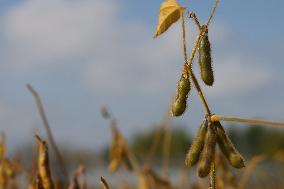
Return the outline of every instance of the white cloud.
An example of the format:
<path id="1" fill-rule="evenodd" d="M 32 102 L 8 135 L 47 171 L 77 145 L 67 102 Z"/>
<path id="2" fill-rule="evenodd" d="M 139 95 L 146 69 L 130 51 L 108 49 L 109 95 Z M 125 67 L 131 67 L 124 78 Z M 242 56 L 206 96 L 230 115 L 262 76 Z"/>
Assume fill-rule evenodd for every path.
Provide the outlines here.
<path id="1" fill-rule="evenodd" d="M 46 63 L 46 67 L 52 63 L 60 64 L 75 57 L 86 56 L 95 48 L 99 48 L 102 43 L 105 36 L 106 29 L 111 29 L 109 25 L 113 23 L 117 9 L 115 1 L 88 0 L 76 1 L 67 1 L 51 0 L 45 1 L 31 0 L 23 2 L 19 5 L 12 8 L 2 19 L 2 28 L 4 28 L 4 33 L 5 43 L 3 55 L 6 59 L 5 62 L 13 69 L 19 68 L 25 71 L 35 67 L 39 67 Z"/>
<path id="2" fill-rule="evenodd" d="M 143 92 L 158 92 L 161 90 L 169 89 L 169 83 L 177 74 L 173 72 L 168 75 L 169 71 L 181 69 L 182 62 L 177 62 L 182 55 L 179 50 L 181 47 L 179 38 L 181 34 L 179 30 L 179 24 L 170 29 L 165 36 L 155 40 L 152 37 L 154 32 L 148 26 L 138 23 L 128 23 L 119 18 L 120 5 L 114 0 L 105 1 L 97 0 L 71 1 L 61 1 L 55 0 L 45 1 L 31 0 L 23 3 L 11 9 L 2 20 L 4 30 L 5 44 L 1 56 L 5 64 L 1 65 L 2 69 L 8 69 L 13 72 L 24 74 L 29 74 L 44 68 L 56 67 L 60 64 L 64 64 L 68 67 L 68 62 L 79 60 L 83 71 L 82 76 L 86 87 L 92 91 L 101 91 L 104 93 L 114 93 L 118 94 L 127 93 L 130 91 Z"/>

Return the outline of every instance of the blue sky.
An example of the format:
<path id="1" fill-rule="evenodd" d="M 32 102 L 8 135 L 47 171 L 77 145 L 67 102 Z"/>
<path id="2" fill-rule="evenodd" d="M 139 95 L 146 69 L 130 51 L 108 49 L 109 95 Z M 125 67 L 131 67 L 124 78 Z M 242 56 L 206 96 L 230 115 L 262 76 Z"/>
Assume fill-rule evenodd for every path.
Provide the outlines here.
<path id="1" fill-rule="evenodd" d="M 153 34 L 156 27 L 159 6 L 162 1 L 98 0 L 2 0 L 0 6 L 0 129 L 6 133 L 10 146 L 33 140 L 31 135 L 33 128 L 39 128 L 43 134 L 41 122 L 35 108 L 33 99 L 24 86 L 30 82 L 40 93 L 53 130 L 58 141 L 72 145 L 95 147 L 105 145 L 111 136 L 106 122 L 101 118 L 99 111 L 102 105 L 107 105 L 118 119 L 120 129 L 128 136 L 137 131 L 149 128 L 160 120 L 174 92 L 182 65 L 180 22 L 176 24 L 159 39 L 153 39 Z M 229 1 L 221 0 L 210 30 L 216 81 L 214 88 L 203 87 L 214 112 L 226 115 L 256 117 L 284 120 L 284 108 L 282 101 L 284 95 L 283 58 L 284 46 L 283 1 Z M 191 93 L 189 103 L 189 109 L 182 119 L 174 119 L 175 122 L 188 125 L 189 131 L 195 130 L 202 117 L 202 110 L 195 92 Z M 208 17 L 213 1 L 209 0 L 181 0 L 181 4 L 196 12 L 202 23 Z M 188 42 L 192 44 L 196 34 L 192 21 L 188 21 Z"/>

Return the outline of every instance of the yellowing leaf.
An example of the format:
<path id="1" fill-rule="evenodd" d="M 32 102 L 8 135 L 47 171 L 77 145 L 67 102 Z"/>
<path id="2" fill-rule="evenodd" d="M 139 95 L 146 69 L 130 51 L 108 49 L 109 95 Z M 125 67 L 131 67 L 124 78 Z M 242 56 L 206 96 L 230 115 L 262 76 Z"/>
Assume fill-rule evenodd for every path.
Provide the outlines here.
<path id="1" fill-rule="evenodd" d="M 127 144 L 122 135 L 118 130 L 116 127 L 116 123 L 117 122 L 113 121 L 111 127 L 112 127 L 113 137 L 112 145 L 110 151 L 110 159 L 111 161 L 108 168 L 110 172 L 115 172 L 122 163 L 125 166 L 128 171 L 132 171 L 133 169 L 133 167 L 130 161 L 127 151 Z"/>
<path id="2" fill-rule="evenodd" d="M 165 2 L 161 4 L 160 8 L 160 12 L 159 19 L 155 35 L 154 37 L 157 37 L 163 33 L 174 23 L 179 20 L 181 16 L 183 13 L 184 8 L 179 5 L 176 1 L 177 0 L 166 0 Z"/>

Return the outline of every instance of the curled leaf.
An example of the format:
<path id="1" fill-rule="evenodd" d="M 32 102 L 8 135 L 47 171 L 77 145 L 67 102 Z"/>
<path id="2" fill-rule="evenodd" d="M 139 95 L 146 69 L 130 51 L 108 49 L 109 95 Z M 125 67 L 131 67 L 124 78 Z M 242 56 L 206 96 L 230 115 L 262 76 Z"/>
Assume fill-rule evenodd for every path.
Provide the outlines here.
<path id="1" fill-rule="evenodd" d="M 160 8 L 160 12 L 159 19 L 155 35 L 154 37 L 157 37 L 163 33 L 174 23 L 179 20 L 184 11 L 184 7 L 182 7 L 178 4 L 176 0 L 166 0 L 165 2 L 161 4 Z"/>

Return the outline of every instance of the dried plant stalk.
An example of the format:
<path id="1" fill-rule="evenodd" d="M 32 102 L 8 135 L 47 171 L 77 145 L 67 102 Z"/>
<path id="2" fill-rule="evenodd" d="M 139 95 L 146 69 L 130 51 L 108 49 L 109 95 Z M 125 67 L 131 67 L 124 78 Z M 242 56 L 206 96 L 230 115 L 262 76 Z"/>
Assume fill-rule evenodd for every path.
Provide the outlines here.
<path id="1" fill-rule="evenodd" d="M 58 162 L 60 170 L 63 183 L 66 184 L 68 179 L 68 174 L 62 157 L 58 147 L 57 146 L 52 134 L 52 132 L 50 128 L 48 120 L 46 115 L 39 95 L 33 87 L 29 84 L 27 84 L 26 88 L 30 91 L 34 98 L 36 103 L 36 105 L 40 115 L 43 122 L 43 124 L 47 133 L 48 139 L 55 153 L 56 158 Z"/>
<path id="2" fill-rule="evenodd" d="M 106 180 L 102 177 L 100 179 L 102 186 L 103 184 L 104 189 L 110 189 L 110 188 Z"/>
<path id="3" fill-rule="evenodd" d="M 220 115 L 212 115 L 210 119 L 214 122 L 221 121 L 233 122 L 242 123 L 257 125 L 271 126 L 275 126 L 284 127 L 284 122 L 280 122 L 269 120 L 253 119 L 247 118 L 231 117 L 227 117 Z"/>

